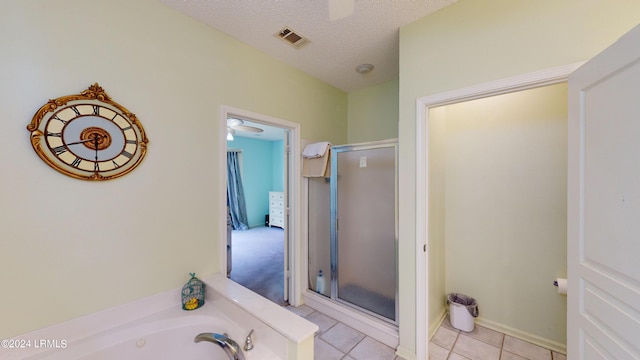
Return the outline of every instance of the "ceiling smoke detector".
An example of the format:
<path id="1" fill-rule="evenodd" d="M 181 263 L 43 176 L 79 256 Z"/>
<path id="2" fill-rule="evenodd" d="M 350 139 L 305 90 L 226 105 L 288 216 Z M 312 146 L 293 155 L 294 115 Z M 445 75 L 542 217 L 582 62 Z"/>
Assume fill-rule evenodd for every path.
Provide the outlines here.
<path id="1" fill-rule="evenodd" d="M 356 72 L 360 73 L 361 74 L 366 74 L 370 72 L 374 69 L 374 66 L 371 64 L 360 64 L 355 68 Z"/>
<path id="2" fill-rule="evenodd" d="M 298 49 L 310 42 L 310 40 L 301 35 L 297 33 L 292 29 L 287 26 L 274 35 L 287 43 Z"/>

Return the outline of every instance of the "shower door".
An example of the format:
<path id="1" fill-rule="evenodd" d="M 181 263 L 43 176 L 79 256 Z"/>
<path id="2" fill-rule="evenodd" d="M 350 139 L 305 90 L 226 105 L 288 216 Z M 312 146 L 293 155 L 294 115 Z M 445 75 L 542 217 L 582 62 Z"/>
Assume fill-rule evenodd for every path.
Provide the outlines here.
<path id="1" fill-rule="evenodd" d="M 396 159 L 397 155 L 397 142 L 378 142 L 369 144 L 334 147 L 332 157 L 331 185 L 332 271 L 332 297 L 338 301 L 358 308 L 372 315 L 394 323 L 397 319 L 397 187 L 396 183 L 397 173 Z"/>

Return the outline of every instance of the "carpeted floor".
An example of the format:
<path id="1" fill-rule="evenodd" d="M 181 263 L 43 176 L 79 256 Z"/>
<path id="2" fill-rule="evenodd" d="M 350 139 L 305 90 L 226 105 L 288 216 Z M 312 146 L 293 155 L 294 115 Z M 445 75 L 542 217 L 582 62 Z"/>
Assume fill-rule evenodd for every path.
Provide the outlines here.
<path id="1" fill-rule="evenodd" d="M 284 299 L 284 281 L 283 277 L 284 269 L 284 230 L 279 228 L 258 227 L 247 230 L 233 230 L 232 235 L 232 270 L 230 276 L 232 280 L 246 287 L 280 305 L 288 304 Z"/>

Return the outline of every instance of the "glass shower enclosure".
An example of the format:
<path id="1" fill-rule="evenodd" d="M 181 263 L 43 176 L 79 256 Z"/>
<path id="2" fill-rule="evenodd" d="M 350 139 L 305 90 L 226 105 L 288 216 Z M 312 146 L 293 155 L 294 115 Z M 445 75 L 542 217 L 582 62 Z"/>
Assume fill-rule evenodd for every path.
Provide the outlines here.
<path id="1" fill-rule="evenodd" d="M 333 147 L 331 155 L 331 175 L 328 183 L 321 179 L 310 182 L 310 208 L 315 206 L 315 211 L 310 211 L 309 258 L 310 284 L 310 288 L 335 301 L 391 323 L 397 323 L 397 182 L 397 143 L 395 140 Z M 328 219 L 320 214 L 312 218 L 314 213 L 323 212 L 329 210 Z M 323 269 L 323 279 L 318 280 L 317 273 Z"/>

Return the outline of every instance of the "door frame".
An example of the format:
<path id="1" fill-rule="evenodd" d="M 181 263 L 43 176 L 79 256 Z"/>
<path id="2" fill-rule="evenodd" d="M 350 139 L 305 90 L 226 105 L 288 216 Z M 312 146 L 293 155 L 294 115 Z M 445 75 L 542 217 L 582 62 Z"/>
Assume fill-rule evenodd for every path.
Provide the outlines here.
<path id="1" fill-rule="evenodd" d="M 429 176 L 428 151 L 429 145 L 428 140 L 429 108 L 505 94 L 566 82 L 570 74 L 584 63 L 581 62 L 476 85 L 464 88 L 422 97 L 416 99 L 416 118 L 415 122 L 416 134 L 416 235 L 415 239 L 416 271 L 416 359 L 428 359 L 428 340 L 430 329 L 428 310 L 428 246 L 429 242 L 428 231 L 428 196 Z"/>
<path id="2" fill-rule="evenodd" d="M 229 106 L 222 105 L 220 118 L 218 125 L 219 148 L 217 152 L 218 160 L 218 174 L 226 174 L 226 149 L 227 117 L 234 116 L 249 120 L 253 122 L 280 128 L 289 131 L 289 145 L 285 152 L 289 151 L 288 162 L 288 175 L 285 181 L 285 189 L 288 207 L 285 211 L 287 234 L 286 244 L 288 248 L 288 254 L 284 254 L 287 260 L 289 272 L 288 298 L 291 305 L 299 306 L 302 300 L 301 253 L 300 235 L 301 231 L 300 192 L 301 186 L 300 173 L 300 156 L 295 156 L 300 153 L 300 124 L 285 120 Z M 227 263 L 226 254 L 226 234 L 227 230 L 226 221 L 226 203 L 222 201 L 226 196 L 226 176 L 219 176 L 218 192 L 219 198 L 218 205 L 218 250 L 219 272 L 225 275 Z"/>

